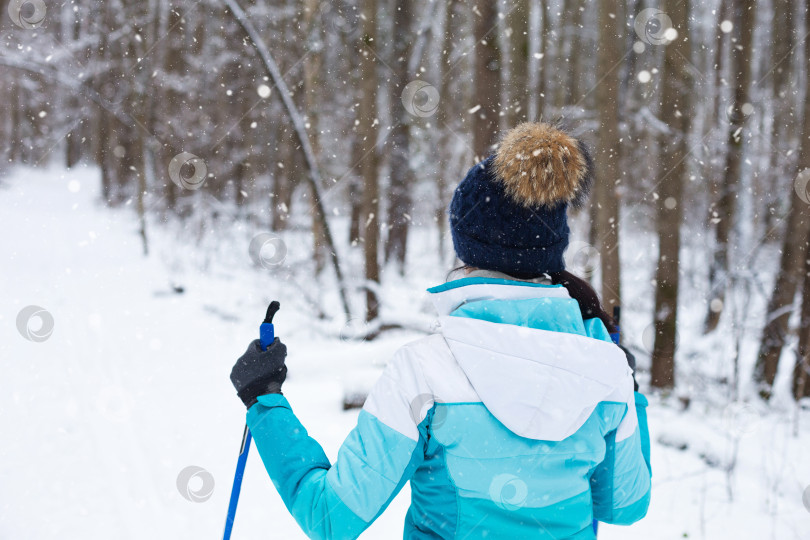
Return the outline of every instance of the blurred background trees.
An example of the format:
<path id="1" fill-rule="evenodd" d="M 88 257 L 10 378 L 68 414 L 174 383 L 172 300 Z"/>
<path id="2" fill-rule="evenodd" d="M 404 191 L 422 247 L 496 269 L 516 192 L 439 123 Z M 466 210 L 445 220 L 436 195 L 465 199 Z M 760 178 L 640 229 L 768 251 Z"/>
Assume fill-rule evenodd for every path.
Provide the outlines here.
<path id="1" fill-rule="evenodd" d="M 572 270 L 590 278 L 608 306 L 621 304 L 627 288 L 645 287 L 652 386 L 673 389 L 685 358 L 679 357 L 679 329 L 686 317 L 700 317 L 701 332 L 732 344 L 734 331 L 758 341 L 754 379 L 761 395 L 769 398 L 782 361 L 789 363 L 795 396 L 809 396 L 810 290 L 808 267 L 810 135 L 808 18 L 807 0 L 726 0 L 658 2 L 647 0 L 334 0 L 202 0 L 190 3 L 167 0 L 76 0 L 64 3 L 0 0 L 2 43 L 0 62 L 4 102 L 0 110 L 0 165 L 98 167 L 105 205 L 133 207 L 138 213 L 144 253 L 149 253 L 149 228 L 173 220 L 191 220 L 208 228 L 227 218 L 280 234 L 293 228 L 309 234 L 313 278 L 329 272 L 346 296 L 349 281 L 362 291 L 364 319 L 377 322 L 380 312 L 379 284 L 410 269 L 415 230 L 430 231 L 439 265 L 454 265 L 445 212 L 453 188 L 475 161 L 491 152 L 500 132 L 524 120 L 559 122 L 592 145 L 598 166 L 598 183 L 589 206 L 573 218 L 578 241 L 569 251 Z M 652 284 L 627 281 L 639 253 L 657 261 Z M 766 306 L 763 311 L 745 311 L 752 296 Z M 262 47 L 277 67 L 282 86 L 270 71 Z M 739 349 L 726 353 L 738 369 Z"/>

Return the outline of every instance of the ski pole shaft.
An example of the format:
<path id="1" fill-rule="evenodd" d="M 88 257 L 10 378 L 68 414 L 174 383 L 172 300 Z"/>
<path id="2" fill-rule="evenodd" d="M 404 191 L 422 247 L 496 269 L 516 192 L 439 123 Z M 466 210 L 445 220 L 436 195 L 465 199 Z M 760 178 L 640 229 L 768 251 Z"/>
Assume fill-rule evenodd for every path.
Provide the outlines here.
<path id="1" fill-rule="evenodd" d="M 244 427 L 242 441 L 238 458 L 227 515 L 223 540 L 230 540 L 232 530 L 241 489 L 241 487 L 252 436 L 247 424 Z M 272 301 L 268 307 L 265 318 L 260 327 L 260 342 L 262 350 L 266 350 L 273 342 L 275 338 L 274 331 L 273 318 L 280 307 L 280 303 L 276 301 Z"/>
<path id="2" fill-rule="evenodd" d="M 251 441 L 251 434 L 247 425 L 245 424 L 241 446 L 236 468 L 234 479 L 228 510 L 223 540 L 228 540 L 230 539 L 241 489 L 242 482 Z"/>

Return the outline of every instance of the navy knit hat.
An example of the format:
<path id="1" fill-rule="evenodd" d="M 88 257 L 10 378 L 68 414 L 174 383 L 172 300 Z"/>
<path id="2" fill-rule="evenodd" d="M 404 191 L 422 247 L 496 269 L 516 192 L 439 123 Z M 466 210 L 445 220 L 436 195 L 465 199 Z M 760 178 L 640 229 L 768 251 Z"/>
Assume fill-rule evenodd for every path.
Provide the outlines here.
<path id="1" fill-rule="evenodd" d="M 464 263 L 482 269 L 499 271 L 518 278 L 527 278 L 564 270 L 563 253 L 568 244 L 567 208 L 569 203 L 579 208 L 586 198 L 593 182 L 593 163 L 588 150 L 584 144 L 556 127 L 542 123 L 523 123 L 506 133 L 495 154 L 471 168 L 456 190 L 450 206 L 450 222 L 455 251 Z"/>

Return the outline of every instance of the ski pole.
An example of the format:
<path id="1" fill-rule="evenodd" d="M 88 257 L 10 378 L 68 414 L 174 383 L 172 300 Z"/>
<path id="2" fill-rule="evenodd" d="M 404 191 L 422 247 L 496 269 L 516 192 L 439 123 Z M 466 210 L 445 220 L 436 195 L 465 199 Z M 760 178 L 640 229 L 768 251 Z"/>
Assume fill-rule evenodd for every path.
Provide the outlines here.
<path id="1" fill-rule="evenodd" d="M 251 440 L 251 434 L 247 425 L 244 426 L 242 441 L 238 458 L 234 480 L 227 515 L 223 540 L 229 540 L 231 535 L 243 477 Z"/>
<path id="2" fill-rule="evenodd" d="M 621 310 L 620 306 L 614 306 L 613 311 L 613 318 L 615 325 L 616 331 L 610 334 L 611 339 L 616 345 L 620 345 L 621 332 L 620 331 L 620 322 Z M 595 534 L 599 533 L 598 532 L 598 521 L 593 519 L 593 529 Z"/>
<path id="3" fill-rule="evenodd" d="M 232 530 L 241 489 L 242 482 L 252 437 L 249 428 L 245 424 L 231 493 L 223 538 L 223 540 L 230 540 Z M 279 301 L 272 301 L 268 307 L 265 318 L 260 327 L 260 342 L 262 350 L 266 350 L 269 345 L 273 343 L 275 337 L 274 332 L 274 326 L 272 322 L 273 317 L 280 308 Z"/>

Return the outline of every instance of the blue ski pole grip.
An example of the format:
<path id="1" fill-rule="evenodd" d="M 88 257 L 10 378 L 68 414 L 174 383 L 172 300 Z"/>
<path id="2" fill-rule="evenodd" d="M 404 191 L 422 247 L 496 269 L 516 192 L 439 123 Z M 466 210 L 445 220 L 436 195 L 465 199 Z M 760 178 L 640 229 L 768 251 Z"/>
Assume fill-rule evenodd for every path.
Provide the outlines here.
<path id="1" fill-rule="evenodd" d="M 260 327 L 260 341 L 262 350 L 266 350 L 269 345 L 271 345 L 274 340 L 274 325 L 271 323 L 262 323 Z"/>
<path id="2" fill-rule="evenodd" d="M 268 307 L 265 319 L 260 328 L 260 342 L 262 350 L 266 350 L 273 342 L 275 338 L 274 327 L 272 321 L 275 314 L 280 308 L 280 303 L 277 301 L 272 301 Z"/>

